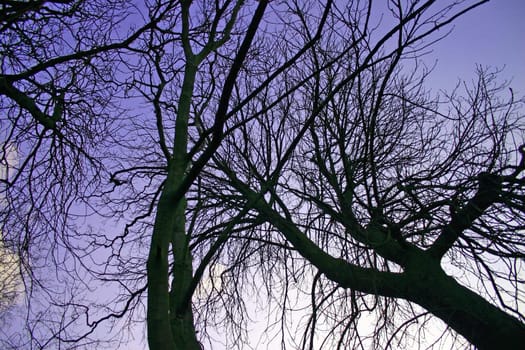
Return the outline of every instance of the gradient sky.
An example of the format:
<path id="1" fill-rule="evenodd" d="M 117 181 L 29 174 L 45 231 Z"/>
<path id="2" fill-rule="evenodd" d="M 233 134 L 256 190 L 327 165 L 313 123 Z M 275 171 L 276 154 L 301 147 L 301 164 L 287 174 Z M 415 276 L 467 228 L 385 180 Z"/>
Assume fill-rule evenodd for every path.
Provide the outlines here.
<path id="1" fill-rule="evenodd" d="M 501 83 L 505 80 L 512 80 L 511 84 L 516 98 L 525 96 L 525 0 L 492 0 L 466 14 L 457 20 L 453 26 L 447 28 L 453 30 L 447 37 L 431 46 L 430 52 L 423 58 L 429 67 L 436 63 L 436 67 L 427 82 L 428 86 L 436 92 L 441 89 L 451 91 L 457 84 L 459 79 L 469 82 L 476 79 L 476 65 L 486 66 L 503 69 L 500 75 Z M 216 344 L 213 349 L 227 350 L 220 345 Z"/>
<path id="2" fill-rule="evenodd" d="M 504 69 L 500 76 L 501 80 L 512 80 L 512 87 L 517 97 L 525 96 L 525 0 L 491 0 L 491 1 L 471 11 L 455 22 L 452 32 L 445 38 L 431 47 L 429 52 L 424 58 L 428 66 L 438 63 L 427 82 L 429 87 L 436 91 L 440 89 L 450 91 L 455 87 L 459 79 L 471 81 L 476 78 L 475 72 L 476 64 Z M 137 341 L 137 344 L 129 344 L 124 348 L 136 350 L 142 349 L 144 345 Z M 215 344 L 213 349 L 224 350 L 223 345 Z M 255 345 L 259 335 L 252 337 Z M 258 333 L 256 325 L 252 330 Z"/>
<path id="3" fill-rule="evenodd" d="M 491 0 L 490 2 L 472 11 L 456 21 L 449 36 L 432 46 L 431 51 L 424 58 L 429 67 L 436 61 L 436 67 L 428 82 L 430 88 L 450 91 L 457 83 L 459 78 L 469 81 L 475 78 L 475 72 L 476 64 L 504 69 L 501 75 L 501 79 L 513 80 L 511 84 L 517 97 L 525 96 L 525 0 Z M 137 341 L 122 348 L 133 350 L 144 349 L 144 344 Z"/>
<path id="4" fill-rule="evenodd" d="M 432 77 L 431 85 L 435 88 L 450 90 L 456 85 L 458 78 L 469 81 L 475 77 L 475 64 L 505 69 L 501 75 L 502 79 L 512 79 L 512 86 L 517 96 L 525 96 L 525 0 L 492 0 L 460 18 L 454 25 L 452 33 L 447 37 L 433 46 L 432 52 L 426 56 L 427 63 L 437 61 L 437 65 Z"/>

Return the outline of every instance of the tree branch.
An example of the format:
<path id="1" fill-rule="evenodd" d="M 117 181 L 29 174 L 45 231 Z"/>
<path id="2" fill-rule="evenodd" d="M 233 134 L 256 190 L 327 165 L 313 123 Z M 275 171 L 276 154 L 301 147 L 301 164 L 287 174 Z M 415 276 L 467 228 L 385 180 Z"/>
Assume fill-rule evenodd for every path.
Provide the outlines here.
<path id="1" fill-rule="evenodd" d="M 478 184 L 478 190 L 474 197 L 467 203 L 465 207 L 453 214 L 450 223 L 443 228 L 440 235 L 429 249 L 428 252 L 433 258 L 440 260 L 455 243 L 465 229 L 469 228 L 489 207 L 497 201 L 501 192 L 502 182 L 501 177 L 490 173 L 482 172 L 477 176 Z"/>
<path id="2" fill-rule="evenodd" d="M 405 297 L 408 286 L 403 275 L 398 273 L 387 272 L 379 271 L 373 268 L 364 268 L 350 263 L 344 259 L 336 258 L 327 253 L 320 248 L 313 242 L 290 220 L 283 217 L 272 208 L 264 199 L 261 195 L 239 181 L 232 179 L 232 183 L 245 197 L 249 202 L 254 203 L 253 206 L 257 211 L 265 217 L 266 221 L 278 229 L 302 256 L 309 261 L 331 280 L 337 283 L 343 288 L 349 288 L 363 292 L 372 294 L 393 297 Z"/>

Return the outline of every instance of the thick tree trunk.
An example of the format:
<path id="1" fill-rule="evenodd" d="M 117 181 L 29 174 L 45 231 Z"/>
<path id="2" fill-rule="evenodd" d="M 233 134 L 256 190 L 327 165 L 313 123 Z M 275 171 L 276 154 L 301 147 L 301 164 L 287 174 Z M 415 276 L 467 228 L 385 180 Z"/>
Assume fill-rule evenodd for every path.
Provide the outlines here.
<path id="1" fill-rule="evenodd" d="M 193 320 L 192 314 L 189 312 L 181 316 L 177 315 L 171 319 L 171 325 L 173 337 L 174 339 L 175 349 L 180 350 L 200 350 L 202 349 L 197 339 L 195 330 Z"/>
<path id="2" fill-rule="evenodd" d="M 158 205 L 147 266 L 148 285 L 147 316 L 148 342 L 150 350 L 174 350 L 174 344 L 169 319 L 169 307 L 170 303 L 169 296 L 168 269 L 168 257 L 169 239 L 172 231 L 173 223 L 173 217 L 172 213 L 173 209 L 172 200 L 173 189 L 167 183 L 161 195 Z"/>
<path id="3" fill-rule="evenodd" d="M 496 307 L 480 296 L 459 284 L 442 270 L 439 259 L 435 259 L 430 252 L 407 246 L 400 252 L 406 255 L 395 259 L 403 264 L 404 273 L 383 272 L 373 269 L 362 268 L 342 259 L 335 259 L 321 249 L 298 229 L 293 222 L 281 216 L 263 200 L 257 200 L 257 193 L 232 178 L 235 184 L 244 195 L 255 203 L 255 208 L 283 233 L 299 253 L 313 264 L 331 280 L 337 283 L 342 287 L 394 298 L 402 298 L 422 306 L 451 327 L 479 349 L 521 349 L 525 343 L 525 327 L 519 320 Z M 382 252 L 392 256 L 401 251 L 387 248 L 388 241 L 384 241 Z"/>
<path id="4" fill-rule="evenodd" d="M 196 336 L 193 320 L 191 305 L 180 305 L 185 302 L 183 298 L 192 280 L 192 271 L 191 256 L 187 244 L 187 238 L 185 230 L 185 199 L 175 200 L 174 193 L 179 181 L 172 177 L 179 178 L 181 174 L 176 170 L 169 174 L 158 205 L 150 252 L 147 265 L 148 273 L 148 342 L 150 350 L 200 350 L 201 348 Z M 173 260 L 173 278 L 171 288 L 169 286 L 169 261 L 168 257 L 170 244 L 172 248 Z"/>
<path id="5" fill-rule="evenodd" d="M 200 349 L 194 326 L 191 305 L 182 305 L 184 296 L 192 280 L 192 258 L 188 246 L 188 237 L 186 233 L 186 220 L 185 216 L 186 200 L 184 196 L 177 198 L 177 193 L 187 171 L 188 124 L 190 107 L 198 64 L 187 62 L 176 121 L 173 154 L 168 164 L 168 173 L 160 199 L 158 204 L 147 267 L 148 281 L 148 310 L 147 314 L 148 332 L 148 343 L 151 350 L 196 350 Z M 169 270 L 169 251 L 170 247 L 172 256 L 172 271 Z M 170 272 L 173 278 L 170 289 L 169 280 Z"/>
<path id="6" fill-rule="evenodd" d="M 504 312 L 467 288 L 459 284 L 451 277 L 445 274 L 439 266 L 430 266 L 423 264 L 419 266 L 419 271 L 410 271 L 406 273 L 408 285 L 412 286 L 408 299 L 420 305 L 439 318 L 479 349 L 518 349 L 523 348 L 525 341 L 525 328 L 519 320 Z"/>
<path id="7" fill-rule="evenodd" d="M 170 294 L 170 324 L 176 350 L 200 350 L 201 348 L 197 339 L 195 330 L 192 310 L 191 302 L 184 299 L 192 281 L 193 275 L 192 257 L 188 244 L 189 239 L 186 232 L 186 219 L 185 214 L 186 204 L 186 200 L 182 199 L 174 211 L 175 221 L 171 240 L 173 261 L 172 274 L 172 280 Z M 182 179 L 183 172 L 176 175 Z"/>

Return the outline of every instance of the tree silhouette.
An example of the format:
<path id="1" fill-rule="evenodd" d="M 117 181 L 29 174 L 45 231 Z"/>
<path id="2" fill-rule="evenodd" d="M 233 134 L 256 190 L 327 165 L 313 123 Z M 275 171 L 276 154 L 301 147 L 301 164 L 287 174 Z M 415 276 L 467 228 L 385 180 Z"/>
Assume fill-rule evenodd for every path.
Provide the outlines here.
<path id="1" fill-rule="evenodd" d="M 443 3 L 435 1 L 390 1 L 387 6 L 365 1 L 147 1 L 143 3 L 100 1 L 11 2 L 2 5 L 2 71 L 0 78 L 2 141 L 16 146 L 21 161 L 10 179 L 2 179 L 2 232 L 19 255 L 28 285 L 24 337 L 5 339 L 4 347 L 73 348 L 125 344 L 135 323 L 146 321 L 150 349 L 200 349 L 222 333 L 229 347 L 248 347 L 248 295 L 276 305 L 268 312 L 281 314 L 277 331 L 283 343 L 302 348 L 393 348 L 407 346 L 424 337 L 434 316 L 444 321 L 453 339 L 458 334 L 478 348 L 519 347 L 525 336 L 519 304 L 523 296 L 519 273 L 523 252 L 523 126 L 519 113 L 522 102 L 496 81 L 497 72 L 480 67 L 477 85 L 434 98 L 425 89 L 426 72 L 419 57 L 429 45 L 446 34 L 447 25 L 485 1 Z M 306 311 L 294 312 L 306 299 L 310 305 Z M 276 333 L 269 319 L 266 334 Z M 374 322 L 373 330 L 363 330 L 363 324 Z"/>
<path id="2" fill-rule="evenodd" d="M 521 229 L 523 225 L 523 177 L 525 150 L 516 140 L 522 140 L 523 124 L 512 96 L 505 87 L 496 85 L 494 72 L 479 70 L 479 83 L 461 94 L 457 91 L 448 98 L 445 110 L 422 89 L 421 80 L 388 66 L 363 72 L 357 81 L 374 81 L 367 85 L 358 83 L 333 93 L 338 83 L 336 74 L 320 79 L 303 97 L 295 96 L 286 107 L 286 114 L 296 115 L 280 125 L 278 135 L 244 131 L 215 162 L 217 169 L 224 173 L 223 183 L 240 193 L 252 206 L 257 227 L 253 231 L 255 242 L 267 240 L 282 248 L 275 253 L 280 259 L 267 262 L 287 271 L 284 283 L 293 284 L 306 269 L 318 272 L 304 289 L 305 297 L 310 297 L 312 314 L 304 331 L 303 347 L 315 347 L 315 332 L 331 324 L 326 341 L 333 348 L 338 346 L 358 348 L 363 340 L 357 327 L 359 315 L 374 312 L 377 324 L 374 333 L 374 347 L 401 346 L 406 329 L 432 313 L 478 348 L 518 347 L 524 336 L 518 300 L 522 298 L 519 270 L 514 266 L 523 256 Z M 272 131 L 282 118 L 265 116 L 249 127 Z M 298 142 L 291 130 L 306 131 Z M 419 310 L 407 301 L 423 306 Z M 326 104 L 321 110 L 315 105 Z"/>

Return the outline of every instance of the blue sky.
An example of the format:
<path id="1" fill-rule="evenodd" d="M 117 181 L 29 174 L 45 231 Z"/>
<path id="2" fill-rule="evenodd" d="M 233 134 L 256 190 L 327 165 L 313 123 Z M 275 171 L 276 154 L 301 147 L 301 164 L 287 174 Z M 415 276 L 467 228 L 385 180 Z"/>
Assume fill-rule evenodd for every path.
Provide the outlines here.
<path id="1" fill-rule="evenodd" d="M 468 81 L 474 79 L 476 64 L 495 67 L 505 68 L 501 75 L 501 79 L 512 79 L 512 86 L 517 96 L 525 96 L 525 0 L 493 0 L 463 16 L 454 24 L 452 33 L 441 41 L 433 45 L 430 52 L 426 55 L 425 60 L 430 67 L 434 61 L 437 65 L 428 83 L 430 88 L 437 89 L 451 90 L 460 78 Z M 129 349 L 141 349 L 145 346 L 141 343 L 125 346 Z M 143 334 L 137 334 L 138 338 Z"/>
<path id="2" fill-rule="evenodd" d="M 450 35 L 432 46 L 430 51 L 424 58 L 429 66 L 436 62 L 436 67 L 427 83 L 428 87 L 436 90 L 441 89 L 451 91 L 460 79 L 469 81 L 475 79 L 475 72 L 476 64 L 501 68 L 505 67 L 500 79 L 512 79 L 512 87 L 518 96 L 523 96 L 525 92 L 525 19 L 521 17 L 525 14 L 525 0 L 493 0 L 465 15 L 456 22 Z M 143 349 L 145 345 L 138 340 L 122 347 L 128 349 Z M 251 326 L 254 333 L 252 346 L 257 346 L 258 333 L 256 324 Z M 214 344 L 214 349 L 224 349 L 224 345 Z M 140 339 L 142 327 L 136 327 L 140 328 L 135 335 Z"/>
<path id="3" fill-rule="evenodd" d="M 501 76 L 502 79 L 512 79 L 511 85 L 518 96 L 524 96 L 525 89 L 525 0 L 493 0 L 468 13 L 455 22 L 452 33 L 447 37 L 433 46 L 432 51 L 426 58 L 427 63 L 437 61 L 437 65 L 432 77 L 431 84 L 436 88 L 449 90 L 454 87 L 458 79 L 470 80 L 474 79 L 475 65 L 491 66 L 504 69 Z"/>

